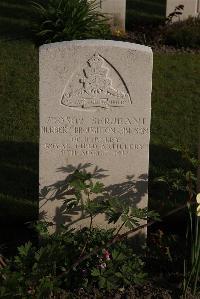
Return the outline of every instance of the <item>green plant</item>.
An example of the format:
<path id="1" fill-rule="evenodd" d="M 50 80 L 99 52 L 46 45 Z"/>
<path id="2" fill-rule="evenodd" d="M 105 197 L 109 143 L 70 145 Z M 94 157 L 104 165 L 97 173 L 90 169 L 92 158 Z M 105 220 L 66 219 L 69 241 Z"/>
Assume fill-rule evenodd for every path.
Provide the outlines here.
<path id="1" fill-rule="evenodd" d="M 36 224 L 36 228 L 40 234 L 40 245 L 37 247 L 33 246 L 30 242 L 18 248 L 18 255 L 11 260 L 7 261 L 7 265 L 0 270 L 0 291 L 1 297 L 6 298 L 14 294 L 15 298 L 52 298 L 52 296 L 58 296 L 76 288 L 85 288 L 89 289 L 94 287 L 109 290 L 140 283 L 147 277 L 143 271 L 143 262 L 138 256 L 134 254 L 131 244 L 126 240 L 128 235 L 146 226 L 140 224 L 140 220 L 149 218 L 158 219 L 158 215 L 150 210 L 130 207 L 128 203 L 106 193 L 103 184 L 99 182 L 93 182 L 91 174 L 77 170 L 72 174 L 68 178 L 63 186 L 56 190 L 57 194 L 61 198 L 67 194 L 70 195 L 64 199 L 65 212 L 75 209 L 74 207 L 80 206 L 85 216 L 90 218 L 90 226 L 79 230 L 70 229 L 70 226 L 62 226 L 60 232 L 49 235 L 48 230 L 49 223 L 39 222 Z M 115 223 L 120 220 L 118 229 L 102 230 L 93 227 L 93 220 L 100 213 L 106 213 L 108 223 Z M 49 191 L 47 187 L 40 196 L 45 196 Z M 127 232 L 120 234 L 123 227 L 127 227 Z"/>
<path id="2" fill-rule="evenodd" d="M 35 38 L 36 43 L 39 44 L 55 42 L 58 42 L 66 40 L 84 39 L 95 38 L 106 38 L 110 36 L 110 29 L 107 20 L 105 16 L 98 12 L 98 4 L 96 0 L 89 1 L 85 0 L 49 0 L 46 5 L 34 2 L 32 4 L 35 14 L 33 25 L 33 30 Z"/>
<path id="3" fill-rule="evenodd" d="M 125 244 L 121 244 L 116 247 L 109 250 L 111 251 L 106 251 L 108 253 L 106 263 L 105 262 L 101 264 L 94 267 L 91 272 L 91 275 L 97 284 L 100 289 L 106 289 L 108 290 L 113 289 L 117 289 L 120 287 L 126 287 L 133 284 L 140 284 L 144 282 L 146 275 L 143 271 L 143 263 L 137 255 L 133 254 L 133 250 Z M 103 255 L 104 260 L 106 255 Z M 105 254 L 105 250 L 103 253 Z"/>
<path id="4" fill-rule="evenodd" d="M 18 248 L 18 254 L 12 260 L 7 261 L 7 265 L 0 269 L 0 298 L 53 298 L 50 296 L 56 296 L 81 287 L 89 289 L 95 287 L 108 290 L 130 285 L 133 283 L 140 283 L 144 281 L 146 275 L 143 271 L 143 263 L 140 258 L 133 253 L 133 249 L 125 241 L 122 245 L 121 241 L 107 249 L 106 245 L 110 239 L 114 237 L 113 231 L 85 228 L 76 232 L 65 229 L 60 233 L 56 233 L 50 236 L 43 237 L 40 246 L 34 247 L 30 242 Z M 74 265 L 81 255 L 84 247 L 86 253 L 90 253 L 95 249 L 95 254 L 92 254 L 81 263 L 75 266 Z M 85 240 L 87 239 L 87 245 L 85 248 Z M 97 252 L 96 247 L 99 247 Z"/>
<path id="5" fill-rule="evenodd" d="M 150 181 L 152 192 L 151 196 L 156 198 L 154 203 L 154 198 L 152 203 L 153 207 L 152 208 L 156 210 L 156 206 L 159 199 L 160 203 L 161 203 L 159 213 L 164 215 L 167 211 L 171 211 L 176 208 L 185 205 L 187 201 L 188 195 L 188 186 L 194 190 L 196 187 L 197 178 L 196 177 L 196 171 L 198 164 L 198 162 L 194 155 L 187 150 L 179 147 L 180 148 L 174 148 L 173 151 L 174 156 L 171 156 L 171 159 L 176 159 L 176 163 L 168 168 L 169 169 L 151 165 L 151 176 Z"/>
<path id="6" fill-rule="evenodd" d="M 197 159 L 187 150 L 178 148 L 175 148 L 174 151 L 176 159 L 175 166 L 179 164 L 178 159 L 178 155 L 182 163 L 179 167 L 170 169 L 169 170 L 157 169 L 157 173 L 162 172 L 164 173 L 160 176 L 156 176 L 156 170 L 152 182 L 157 194 L 159 201 L 159 205 L 157 197 L 154 203 L 155 205 L 150 207 L 157 210 L 159 209 L 160 214 L 163 215 L 163 220 L 168 218 L 168 230 L 171 227 L 170 239 L 166 239 L 166 234 L 161 231 L 160 230 L 158 236 L 152 234 L 151 242 L 151 246 L 161 259 L 164 248 L 164 253 L 163 260 L 167 261 L 167 268 L 165 263 L 160 264 L 161 270 L 166 272 L 173 267 L 173 271 L 170 273 L 177 271 L 178 268 L 181 273 L 183 266 L 182 260 L 185 259 L 184 266 L 183 292 L 186 297 L 189 287 L 195 296 L 197 294 L 197 290 L 196 286 L 198 279 L 199 268 L 198 268 L 200 249 L 200 230 L 198 217 L 196 215 L 196 203 L 194 200 L 197 180 L 196 175 L 198 163 Z M 178 238 L 174 234 L 175 240 L 171 234 L 177 233 L 178 229 Z M 186 240 L 184 237 L 185 232 L 187 229 Z M 156 209 L 156 204 L 159 208 Z"/>

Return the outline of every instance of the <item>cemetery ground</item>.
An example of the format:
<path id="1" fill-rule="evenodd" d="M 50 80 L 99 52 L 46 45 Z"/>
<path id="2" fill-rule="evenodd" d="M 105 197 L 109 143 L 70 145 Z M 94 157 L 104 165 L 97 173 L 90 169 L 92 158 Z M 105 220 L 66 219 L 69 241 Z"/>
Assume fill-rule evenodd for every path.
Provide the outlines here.
<path id="1" fill-rule="evenodd" d="M 1 56 L 0 60 L 1 70 L 1 127 L 1 183 L 0 216 L 1 226 L 0 233 L 3 254 L 14 254 L 17 245 L 22 244 L 25 240 L 34 239 L 34 235 L 28 227 L 30 222 L 37 219 L 38 212 L 38 136 L 38 51 L 30 41 L 1 41 L 0 46 Z M 165 213 L 177 205 L 182 204 L 181 196 L 167 199 L 168 193 L 163 186 L 153 185 L 153 178 L 171 173 L 177 168 L 188 170 L 191 166 L 182 162 L 181 154 L 172 148 L 183 148 L 188 149 L 192 156 L 196 157 L 198 123 L 199 105 L 198 100 L 199 96 L 198 79 L 200 75 L 200 55 L 187 53 L 159 54 L 154 53 L 154 60 L 151 137 L 150 156 L 150 184 L 149 188 L 150 198 L 150 203 L 154 209 L 158 206 L 162 206 L 161 213 Z M 184 219 L 180 215 L 179 224 L 172 218 L 161 227 L 174 235 L 182 231 Z M 183 177 L 179 179 L 184 181 Z"/>
<path id="2" fill-rule="evenodd" d="M 0 50 L 0 96 L 1 100 L 0 123 L 1 130 L 0 141 L 0 162 L 1 166 L 0 181 L 0 250 L 6 256 L 16 253 L 16 247 L 31 239 L 36 242 L 37 238 L 33 230 L 29 228 L 31 222 L 38 218 L 38 136 L 39 132 L 38 81 L 38 50 L 27 37 L 29 33 L 27 29 L 28 19 L 24 18 L 24 12 L 27 17 L 29 13 L 23 1 L 10 0 L 8 5 L 4 0 L 0 5 L 3 12 L 0 18 L 1 27 Z M 190 157 L 197 158 L 197 150 L 198 130 L 200 110 L 199 100 L 200 94 L 199 86 L 200 70 L 200 53 L 177 52 L 171 53 L 154 52 L 151 137 L 150 152 L 150 172 L 149 187 L 150 207 L 155 210 L 159 205 L 159 211 L 162 216 L 172 209 L 183 204 L 186 194 L 183 190 L 186 181 L 184 175 L 188 170 L 194 171 L 191 160 L 182 157 L 182 153 L 189 152 Z M 170 271 L 176 276 L 177 256 L 182 248 L 175 248 L 179 242 L 183 242 L 184 238 L 183 228 L 185 223 L 185 213 L 184 211 L 173 217 L 168 217 L 163 222 L 152 229 L 152 239 L 156 239 L 163 251 L 159 261 L 156 257 L 158 249 L 149 241 L 152 251 L 150 259 L 150 271 Z M 161 4 L 156 6 L 157 11 L 153 19 L 161 21 L 162 2 L 157 1 Z M 164 177 L 167 183 L 157 181 L 154 179 Z M 139 13 L 141 1 L 134 1 L 137 6 Z M 9 5 L 14 6 L 13 18 Z M 172 252 L 165 252 L 169 247 Z M 160 283 L 163 287 L 162 278 Z"/>

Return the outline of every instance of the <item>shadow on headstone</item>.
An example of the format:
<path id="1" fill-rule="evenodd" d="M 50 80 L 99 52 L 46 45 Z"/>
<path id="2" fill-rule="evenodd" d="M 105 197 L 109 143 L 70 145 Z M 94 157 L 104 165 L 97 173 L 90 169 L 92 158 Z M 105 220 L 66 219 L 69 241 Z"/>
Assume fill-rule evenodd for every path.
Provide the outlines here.
<path id="1" fill-rule="evenodd" d="M 70 210 L 68 210 L 65 201 L 69 197 L 73 196 L 74 190 L 70 187 L 69 183 L 74 171 L 78 170 L 80 171 L 87 172 L 87 168 L 92 166 L 89 162 L 84 164 L 80 164 L 76 167 L 72 165 L 70 165 L 58 169 L 59 173 L 61 171 L 66 176 L 61 180 L 56 182 L 48 186 L 43 187 L 40 193 L 40 201 L 43 201 L 40 205 L 40 210 L 42 209 L 40 216 L 40 220 L 47 220 L 47 215 L 45 212 L 45 204 L 51 201 L 60 201 L 60 206 L 56 208 L 55 215 L 53 219 L 53 223 L 55 223 L 56 231 L 59 231 L 60 226 L 64 224 L 69 227 L 75 224 L 84 219 L 88 219 L 89 215 L 82 211 L 80 206 L 77 206 Z M 148 174 L 142 174 L 138 179 L 134 178 L 134 175 L 126 177 L 124 182 L 118 184 L 114 184 L 107 186 L 105 186 L 103 194 L 93 199 L 93 201 L 100 202 L 106 198 L 112 198 L 114 197 L 128 206 L 135 207 L 139 203 L 147 192 L 147 186 Z M 92 179 L 98 179 L 98 181 L 106 177 L 107 177 L 107 170 L 100 168 L 96 165 L 92 174 Z"/>

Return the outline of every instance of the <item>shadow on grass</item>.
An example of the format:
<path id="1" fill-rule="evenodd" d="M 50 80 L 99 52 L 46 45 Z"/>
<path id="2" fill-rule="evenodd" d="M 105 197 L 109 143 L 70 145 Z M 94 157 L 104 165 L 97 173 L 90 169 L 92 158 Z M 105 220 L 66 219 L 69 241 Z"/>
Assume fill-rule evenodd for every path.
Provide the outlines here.
<path id="1" fill-rule="evenodd" d="M 38 161 L 39 157 L 38 150 L 38 145 L 31 143 L 25 143 L 11 142 L 8 141 L 4 142 L 0 142 L 0 166 L 1 164 L 0 183 L 1 187 L 0 189 L 1 195 L 16 198 L 28 200 L 32 202 L 37 201 L 38 195 Z"/>
<path id="2" fill-rule="evenodd" d="M 127 6 L 126 25 L 127 29 L 133 29 L 135 25 L 140 26 L 148 25 L 153 26 L 157 26 L 162 23 L 163 23 L 165 19 L 166 7 L 166 0 L 127 0 Z"/>
<path id="3" fill-rule="evenodd" d="M 8 1 L 4 0 L 0 2 L 0 38 L 3 39 L 26 38 L 30 33 L 30 5 L 28 1 L 10 0 Z"/>
<path id="4" fill-rule="evenodd" d="M 16 254 L 16 247 L 30 240 L 35 242 L 37 241 L 37 237 L 34 231 L 28 227 L 28 223 L 38 219 L 38 145 L 33 143 L 23 143 L 6 141 L 4 142 L 0 142 L 0 165 L 1 169 L 0 176 L 0 253 L 6 254 L 5 256 Z"/>
<path id="5" fill-rule="evenodd" d="M 144 12 L 150 15 L 157 15 L 161 17 L 165 15 L 166 0 L 128 0 L 127 3 L 127 8 L 129 9 L 133 9 L 138 12 Z"/>
<path id="6" fill-rule="evenodd" d="M 0 2 L 0 39 L 19 39 L 28 38 L 28 40 L 31 36 L 31 20 L 33 17 L 33 13 L 30 0 L 3 0 L 1 1 Z M 43 3 L 47 0 L 37 0 L 34 2 L 38 2 Z"/>
<path id="7" fill-rule="evenodd" d="M 161 170 L 165 170 L 177 168 L 187 169 L 191 169 L 192 165 L 190 161 L 186 158 L 183 158 L 183 153 L 179 150 L 173 149 L 168 147 L 164 145 L 156 144 L 151 144 L 150 147 L 150 171 L 153 167 L 158 170 L 157 171 Z"/>
<path id="8" fill-rule="evenodd" d="M 188 158 L 184 157 L 182 152 L 160 145 L 150 145 L 150 161 L 149 184 L 149 210 L 155 210 L 160 213 L 162 217 L 171 211 L 181 206 L 185 206 L 188 199 L 188 192 L 186 189 L 187 185 L 186 178 L 186 172 L 191 171 L 195 176 L 197 171 L 193 164 Z M 188 213 L 187 208 L 183 208 L 178 212 L 168 217 L 164 218 L 164 221 L 160 223 L 156 223 L 151 229 L 156 229 L 161 228 L 169 232 L 176 233 L 180 235 L 185 234 L 185 229 L 186 229 Z M 166 182 L 162 180 L 157 180 L 157 178 L 165 178 Z"/>
<path id="9" fill-rule="evenodd" d="M 4 237 L 9 236 L 8 232 L 13 231 L 13 232 L 19 227 L 26 229 L 25 223 L 37 220 L 38 218 L 38 148 L 37 144 L 27 143 L 10 142 L 0 142 L 0 166 L 1 170 L 0 175 L 0 243 L 4 243 Z"/>
<path id="10" fill-rule="evenodd" d="M 0 254 L 7 258 L 12 257 L 18 253 L 17 247 L 21 246 L 30 241 L 34 244 L 38 244 L 38 236 L 35 230 L 27 225 L 22 225 L 18 224 L 13 226 L 8 224 L 6 227 L 0 227 Z"/>

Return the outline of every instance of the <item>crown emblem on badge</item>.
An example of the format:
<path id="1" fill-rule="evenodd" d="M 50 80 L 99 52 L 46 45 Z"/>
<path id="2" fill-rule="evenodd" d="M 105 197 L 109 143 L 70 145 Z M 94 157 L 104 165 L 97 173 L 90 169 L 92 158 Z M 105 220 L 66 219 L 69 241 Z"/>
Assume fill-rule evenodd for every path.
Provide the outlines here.
<path id="1" fill-rule="evenodd" d="M 109 108 L 110 107 L 121 107 L 126 106 L 131 104 L 131 99 L 128 90 L 119 74 L 117 72 L 104 58 L 97 53 L 95 53 L 92 58 L 87 61 L 87 64 L 79 74 L 75 74 L 69 83 L 66 87 L 62 96 L 61 103 L 66 106 L 73 108 L 74 107 L 85 108 L 85 109 L 93 107 Z M 117 86 L 119 86 L 119 89 L 113 86 L 113 81 L 109 75 L 110 69 L 117 81 Z"/>

